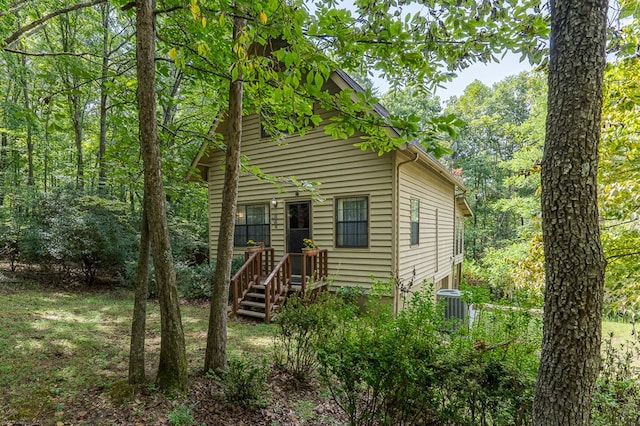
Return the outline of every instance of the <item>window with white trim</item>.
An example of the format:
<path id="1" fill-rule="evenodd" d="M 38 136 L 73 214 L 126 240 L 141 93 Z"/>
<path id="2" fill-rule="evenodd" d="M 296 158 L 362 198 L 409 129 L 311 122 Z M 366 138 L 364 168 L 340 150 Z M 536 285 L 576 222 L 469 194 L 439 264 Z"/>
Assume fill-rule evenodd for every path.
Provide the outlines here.
<path id="1" fill-rule="evenodd" d="M 336 247 L 343 247 L 364 248 L 368 247 L 369 242 L 368 235 L 368 197 L 351 197 L 347 198 L 336 198 Z"/>

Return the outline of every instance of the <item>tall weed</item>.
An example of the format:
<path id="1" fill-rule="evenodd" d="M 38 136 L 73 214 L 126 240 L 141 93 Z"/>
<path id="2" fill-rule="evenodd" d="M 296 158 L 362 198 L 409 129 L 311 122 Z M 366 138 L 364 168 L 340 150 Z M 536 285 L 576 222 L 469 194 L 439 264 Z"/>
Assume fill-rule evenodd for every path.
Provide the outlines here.
<path id="1" fill-rule="evenodd" d="M 602 357 L 602 365 L 600 374 L 596 384 L 596 390 L 593 398 L 592 413 L 592 425 L 597 426 L 628 426 L 640 424 L 640 364 L 640 339 L 634 327 L 632 340 L 628 340 L 620 345 L 614 343 L 614 337 L 612 332 L 603 342 Z"/>

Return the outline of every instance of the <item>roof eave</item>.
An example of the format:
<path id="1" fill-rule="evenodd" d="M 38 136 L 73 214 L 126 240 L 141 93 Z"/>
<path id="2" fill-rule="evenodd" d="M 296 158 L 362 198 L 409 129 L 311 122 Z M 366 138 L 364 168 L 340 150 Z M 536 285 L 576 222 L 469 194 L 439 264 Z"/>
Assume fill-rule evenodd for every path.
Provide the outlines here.
<path id="1" fill-rule="evenodd" d="M 457 188 L 464 193 L 468 190 L 461 181 L 448 170 L 436 159 L 431 155 L 430 155 L 421 147 L 415 143 L 405 143 L 398 148 L 402 151 L 407 151 L 418 155 L 420 159 L 438 173 L 446 180 L 452 184 Z"/>

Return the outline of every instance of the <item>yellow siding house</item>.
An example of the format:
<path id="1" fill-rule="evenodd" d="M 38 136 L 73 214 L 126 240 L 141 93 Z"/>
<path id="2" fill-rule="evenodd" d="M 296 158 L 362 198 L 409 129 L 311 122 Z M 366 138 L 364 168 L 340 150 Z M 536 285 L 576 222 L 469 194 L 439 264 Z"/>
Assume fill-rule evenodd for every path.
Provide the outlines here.
<path id="1" fill-rule="evenodd" d="M 320 192 L 323 202 L 314 201 L 311 195 L 292 186 L 278 189 L 268 182 L 259 181 L 250 174 L 240 175 L 235 241 L 238 254 L 245 252 L 247 240 L 260 241 L 273 248 L 275 263 L 288 253 L 301 253 L 302 238 L 312 238 L 321 249 L 326 249 L 329 282 L 334 286 L 358 286 L 367 289 L 372 285 L 372 277 L 386 281 L 393 274 L 405 285 L 414 280 L 413 292 L 424 283 L 433 283 L 436 289 L 458 287 L 460 280 L 463 255 L 463 218 L 473 214 L 462 196 L 465 190 L 458 178 L 418 145 L 406 144 L 395 151 L 379 156 L 376 152 L 364 151 L 353 145 L 360 141 L 357 134 L 347 140 L 335 140 L 324 132 L 322 124 L 302 136 L 293 135 L 286 138 L 285 143 L 277 144 L 261 133 L 260 116 L 255 114 L 243 118 L 242 153 L 265 174 L 276 176 L 295 176 L 297 180 L 321 181 Z M 208 183 L 210 257 L 215 259 L 222 197 L 224 153 L 218 149 L 195 158 L 194 163 Z M 345 73 L 338 71 L 331 74 L 331 83 L 340 88 L 362 89 Z M 396 307 L 400 307 L 400 293 L 393 294 Z M 381 107 L 376 106 L 376 113 L 385 113 Z"/>

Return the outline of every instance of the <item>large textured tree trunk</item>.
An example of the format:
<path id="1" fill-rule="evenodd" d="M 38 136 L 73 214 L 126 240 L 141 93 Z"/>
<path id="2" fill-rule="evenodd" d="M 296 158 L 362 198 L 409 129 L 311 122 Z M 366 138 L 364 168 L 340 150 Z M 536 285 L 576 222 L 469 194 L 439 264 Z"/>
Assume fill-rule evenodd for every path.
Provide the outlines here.
<path id="1" fill-rule="evenodd" d="M 149 228 L 149 235 L 154 263 L 161 317 L 161 339 L 160 358 L 157 376 L 157 385 L 162 389 L 168 390 L 172 389 L 181 390 L 187 388 L 188 376 L 185 343 L 176 286 L 172 253 L 169 239 L 159 146 L 156 116 L 155 81 L 155 33 L 152 0 L 136 0 L 137 19 L 136 28 L 136 40 L 138 96 L 140 137 L 144 168 L 145 210 Z"/>
<path id="2" fill-rule="evenodd" d="M 146 320 L 146 306 L 148 294 L 149 261 L 150 255 L 150 247 L 148 222 L 146 216 L 146 209 L 143 202 L 139 256 L 137 265 L 136 286 L 134 297 L 134 307 L 130 345 L 129 368 L 129 373 L 128 382 L 133 385 L 144 384 L 146 379 L 145 372 L 145 342 Z"/>
<path id="3" fill-rule="evenodd" d="M 600 366 L 601 319 L 605 262 L 599 235 L 597 192 L 598 145 L 600 137 L 603 71 L 605 63 L 606 0 L 552 0 L 551 5 L 551 45 L 546 136 L 542 167 L 542 202 L 546 289 L 545 296 L 544 333 L 540 367 L 537 381 L 533 415 L 535 425 L 562 425 L 573 426 L 588 425 L 590 420 L 591 400 Z"/>
<path id="4" fill-rule="evenodd" d="M 220 221 L 220 229 L 217 247 L 216 269 L 214 274 L 207 343 L 205 355 L 205 371 L 213 370 L 221 373 L 226 367 L 227 310 L 231 268 L 233 252 L 234 230 L 237 204 L 242 126 L 242 94 L 243 90 L 242 73 L 240 69 L 237 78 L 230 83 L 229 102 L 229 115 L 227 121 L 225 172 L 222 206 Z M 234 41 L 238 42 L 245 25 L 245 19 L 236 17 L 234 23 Z M 240 62 L 236 66 L 241 67 Z"/>

